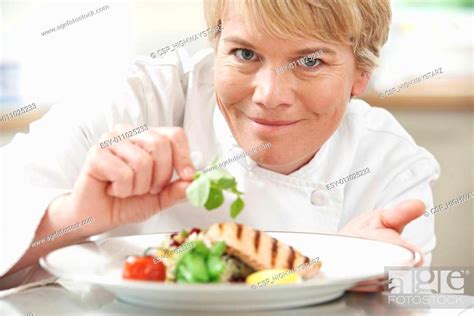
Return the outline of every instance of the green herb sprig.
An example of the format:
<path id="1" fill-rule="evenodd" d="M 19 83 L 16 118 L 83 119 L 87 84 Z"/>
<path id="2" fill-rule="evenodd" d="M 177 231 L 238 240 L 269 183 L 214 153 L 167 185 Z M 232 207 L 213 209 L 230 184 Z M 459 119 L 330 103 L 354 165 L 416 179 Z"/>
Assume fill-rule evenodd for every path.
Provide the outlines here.
<path id="1" fill-rule="evenodd" d="M 236 180 L 227 170 L 220 168 L 216 168 L 206 173 L 198 171 L 195 175 L 193 181 L 186 191 L 187 198 L 191 204 L 197 207 L 204 207 L 210 211 L 220 207 L 224 201 L 224 190 L 235 194 L 237 197 L 230 206 L 230 215 L 234 220 L 241 212 L 246 204 L 241 197 L 244 193 L 237 190 L 237 184 Z"/>
<path id="2" fill-rule="evenodd" d="M 218 283 L 225 269 L 225 265 L 222 257 L 226 250 L 226 245 L 224 241 L 219 241 L 210 248 L 207 247 L 201 240 L 197 240 L 193 249 L 190 250 L 181 255 L 176 264 L 176 281 L 179 283 Z"/>

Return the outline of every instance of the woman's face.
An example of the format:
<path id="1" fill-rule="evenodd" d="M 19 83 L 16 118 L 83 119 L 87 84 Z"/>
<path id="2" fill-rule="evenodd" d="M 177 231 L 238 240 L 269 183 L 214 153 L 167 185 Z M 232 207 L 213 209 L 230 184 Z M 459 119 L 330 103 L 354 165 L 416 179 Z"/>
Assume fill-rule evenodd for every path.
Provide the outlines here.
<path id="1" fill-rule="evenodd" d="M 264 143 L 271 143 L 271 147 L 255 154 L 252 159 L 265 168 L 279 173 L 288 174 L 298 169 L 312 159 L 322 145 L 334 132 L 342 119 L 351 95 L 356 96 L 362 94 L 370 76 L 356 69 L 355 59 L 350 46 L 339 44 L 330 44 L 317 40 L 303 40 L 296 42 L 266 36 L 253 29 L 247 29 L 237 14 L 223 18 L 223 29 L 217 49 L 215 67 L 215 86 L 218 105 L 226 120 L 233 135 L 244 150 L 248 151 Z M 276 69 L 320 50 L 324 51 L 319 59 L 303 61 L 293 69 L 277 74 Z"/>

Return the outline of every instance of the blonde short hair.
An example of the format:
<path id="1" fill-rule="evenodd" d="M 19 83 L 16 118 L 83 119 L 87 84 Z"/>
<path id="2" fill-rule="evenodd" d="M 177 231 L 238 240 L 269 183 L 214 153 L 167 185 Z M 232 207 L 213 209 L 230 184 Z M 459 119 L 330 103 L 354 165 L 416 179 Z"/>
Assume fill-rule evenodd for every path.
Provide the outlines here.
<path id="1" fill-rule="evenodd" d="M 391 17 L 391 12 L 389 0 L 204 0 L 204 8 L 207 25 L 211 27 L 222 23 L 222 19 L 229 1 L 234 1 L 234 8 L 238 8 L 238 12 L 232 12 L 244 18 L 244 23 L 253 30 L 257 26 L 260 31 L 267 35 L 290 40 L 307 39 L 318 39 L 330 43 L 344 43 L 352 46 L 358 68 L 370 72 L 377 66 L 380 49 L 387 40 Z M 210 38 L 215 50 L 219 41 L 220 33 L 216 33 Z"/>

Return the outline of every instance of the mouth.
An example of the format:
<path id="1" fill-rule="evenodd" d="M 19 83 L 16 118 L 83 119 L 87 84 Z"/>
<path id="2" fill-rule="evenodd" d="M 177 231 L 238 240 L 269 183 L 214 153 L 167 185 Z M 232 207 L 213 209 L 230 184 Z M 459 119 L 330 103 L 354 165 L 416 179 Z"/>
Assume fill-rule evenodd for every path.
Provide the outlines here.
<path id="1" fill-rule="evenodd" d="M 297 123 L 301 120 L 290 120 L 292 121 L 286 120 L 271 120 L 255 118 L 249 117 L 250 120 L 259 125 L 262 125 L 272 127 L 283 127 L 292 125 Z"/>
<path id="2" fill-rule="evenodd" d="M 283 120 L 256 118 L 248 116 L 248 118 L 250 121 L 250 127 L 258 134 L 265 137 L 274 137 L 277 135 L 282 135 L 286 133 L 296 125 L 303 120 Z"/>

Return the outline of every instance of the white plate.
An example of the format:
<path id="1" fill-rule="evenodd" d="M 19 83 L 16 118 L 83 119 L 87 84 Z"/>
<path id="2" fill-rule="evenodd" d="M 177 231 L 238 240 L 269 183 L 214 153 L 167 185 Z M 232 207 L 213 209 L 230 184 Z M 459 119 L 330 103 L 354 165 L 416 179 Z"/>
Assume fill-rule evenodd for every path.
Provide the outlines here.
<path id="1" fill-rule="evenodd" d="M 269 232 L 270 235 L 294 247 L 312 259 L 318 257 L 322 264 L 321 272 L 317 277 L 299 284 L 269 286 L 253 289 L 245 284 L 198 284 L 188 285 L 141 281 L 130 281 L 121 279 L 121 267 L 127 255 L 141 255 L 147 247 L 158 245 L 167 234 L 157 234 L 110 238 L 93 242 L 88 242 L 59 249 L 40 259 L 40 265 L 52 274 L 62 278 L 101 286 L 113 293 L 121 300 L 130 303 L 171 310 L 216 311 L 254 311 L 297 307 L 330 301 L 343 295 L 345 291 L 360 281 L 384 275 L 384 266 L 414 266 L 420 259 L 420 255 L 396 245 L 364 239 L 324 234 Z"/>

